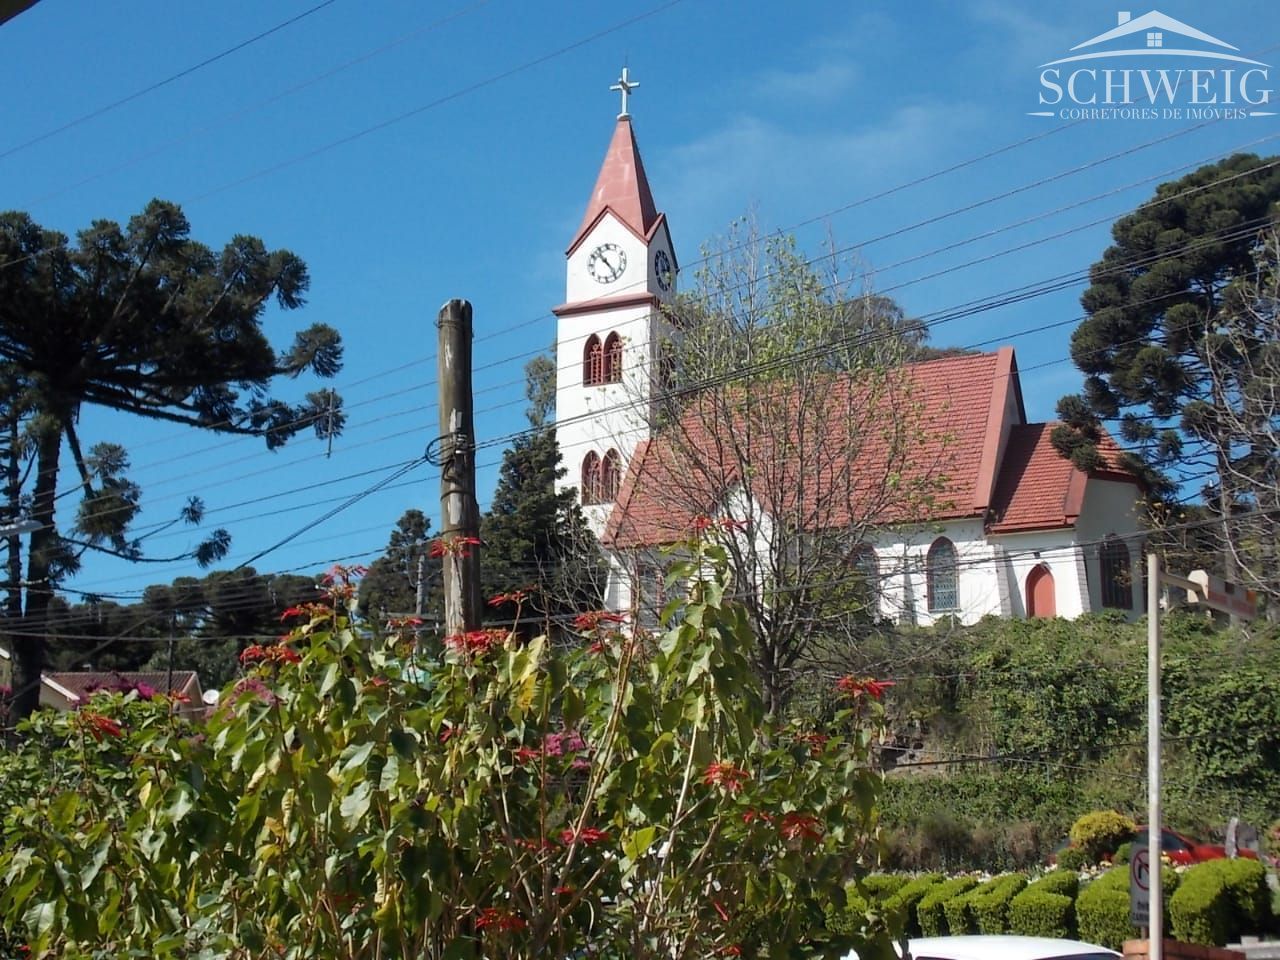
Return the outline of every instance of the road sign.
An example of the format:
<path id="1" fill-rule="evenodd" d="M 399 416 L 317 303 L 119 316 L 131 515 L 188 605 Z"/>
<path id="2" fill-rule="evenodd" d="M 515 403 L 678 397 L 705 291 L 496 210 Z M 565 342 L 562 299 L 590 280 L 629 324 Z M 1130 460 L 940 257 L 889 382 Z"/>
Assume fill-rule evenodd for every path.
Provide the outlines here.
<path id="1" fill-rule="evenodd" d="M 1133 925 L 1140 928 L 1149 926 L 1150 904 L 1150 872 L 1149 849 L 1147 845 L 1135 843 L 1131 848 L 1130 871 L 1130 920 Z"/>
<path id="2" fill-rule="evenodd" d="M 1191 571 L 1187 579 L 1197 585 L 1197 591 L 1188 593 L 1189 600 L 1194 603 L 1201 603 L 1213 609 L 1247 620 L 1252 620 L 1256 616 L 1258 598 L 1255 591 L 1247 590 L 1213 576 L 1202 570 Z"/>

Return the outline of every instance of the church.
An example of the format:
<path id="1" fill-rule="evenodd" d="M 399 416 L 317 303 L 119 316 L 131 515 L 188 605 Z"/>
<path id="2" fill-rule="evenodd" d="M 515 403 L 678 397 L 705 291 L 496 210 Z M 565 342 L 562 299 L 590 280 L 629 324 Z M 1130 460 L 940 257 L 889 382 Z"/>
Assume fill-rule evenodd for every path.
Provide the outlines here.
<path id="1" fill-rule="evenodd" d="M 611 567 L 605 604 L 612 610 L 649 622 L 662 603 L 662 548 L 683 541 L 699 525 L 767 547 L 783 528 L 802 528 L 805 537 L 828 535 L 835 527 L 856 532 L 843 567 L 873 588 L 869 604 L 878 619 L 922 626 L 949 620 L 970 624 L 986 616 L 1069 618 L 1110 608 L 1136 618 L 1143 606 L 1139 479 L 1122 467 L 1115 442 L 1102 438 L 1103 466 L 1085 473 L 1060 456 L 1049 442 L 1054 423 L 1027 423 L 1014 348 L 905 364 L 874 400 L 854 377 L 833 378 L 823 391 L 825 430 L 846 430 L 850 417 L 873 422 L 887 395 L 908 396 L 917 427 L 910 444 L 860 443 L 853 454 L 828 456 L 821 467 L 798 461 L 776 444 L 756 444 L 748 467 L 726 462 L 724 437 L 742 431 L 733 418 L 709 420 L 695 396 L 676 419 L 658 417 L 658 398 L 665 385 L 663 347 L 680 334 L 669 319 L 679 265 L 667 217 L 658 208 L 645 172 L 626 101 L 635 84 L 624 69 L 617 85 L 623 105 L 583 217 L 567 248 L 566 301 L 553 309 L 557 319 L 556 430 L 566 472 L 558 488 L 574 488 Z M 910 504 L 872 500 L 862 478 L 877 476 L 926 478 L 929 494 Z M 783 517 L 803 498 L 840 504 L 799 523 Z M 770 473 L 782 477 L 791 494 L 762 492 L 749 479 Z"/>

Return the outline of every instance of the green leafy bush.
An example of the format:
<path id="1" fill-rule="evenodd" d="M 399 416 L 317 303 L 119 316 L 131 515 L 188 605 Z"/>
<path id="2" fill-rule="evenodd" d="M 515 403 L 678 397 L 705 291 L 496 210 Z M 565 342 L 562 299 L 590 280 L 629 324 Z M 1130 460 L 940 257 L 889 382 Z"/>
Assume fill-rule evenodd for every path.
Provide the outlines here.
<path id="1" fill-rule="evenodd" d="M 1128 868 L 1120 867 L 1111 870 L 1084 886 L 1076 900 L 1076 917 L 1080 939 L 1117 949 L 1121 947 L 1124 940 L 1132 938 L 1136 931 L 1130 922 L 1129 881 Z M 1165 935 L 1169 934 L 1169 899 L 1178 886 L 1179 876 L 1175 871 L 1166 869 L 1161 872 L 1165 906 Z"/>
<path id="2" fill-rule="evenodd" d="M 1192 866 L 1184 873 L 1178 895 L 1171 903 L 1175 936 L 1181 931 L 1188 934 L 1188 942 L 1223 945 L 1245 935 L 1259 935 L 1268 931 L 1272 920 L 1270 893 L 1266 880 L 1266 870 L 1260 862 L 1246 858 L 1213 860 Z"/>
<path id="3" fill-rule="evenodd" d="M 995 879 L 971 899 L 970 908 L 976 919 L 978 933 L 990 935 L 1009 933 L 1009 906 L 1014 897 L 1027 887 L 1027 878 L 1020 874 L 1010 874 Z"/>
<path id="4" fill-rule="evenodd" d="M 802 729 L 768 718 L 748 654 L 752 640 L 745 611 L 726 598 L 723 549 L 701 541 L 671 571 L 690 587 L 684 615 L 653 639 L 623 636 L 603 616 L 582 627 L 580 643 L 517 639 L 502 629 L 445 637 L 440 658 L 427 657 L 410 623 L 385 632 L 352 621 L 346 605 L 356 586 L 340 572 L 330 601 L 290 611 L 298 624 L 282 642 L 246 649 L 246 676 L 224 691 L 215 714 L 199 730 L 174 713 L 170 697 L 104 694 L 72 714 L 37 713 L 22 729 L 26 739 L 0 763 L 20 783 L 44 781 L 13 807 L 0 806 L 0 930 L 27 929 L 33 957 L 318 957 L 357 960 L 375 956 L 435 959 L 486 956 L 516 960 L 596 954 L 624 956 L 642 940 L 654 956 L 788 955 L 802 944 L 826 955 L 890 956 L 891 931 L 870 914 L 837 937 L 823 916 L 850 857 L 869 854 L 878 781 L 867 753 L 884 713 L 869 697 L 850 701 L 832 718 L 831 739 L 815 746 Z"/>
<path id="5" fill-rule="evenodd" d="M 1137 826 L 1131 818 L 1114 811 L 1096 811 L 1084 815 L 1077 819 L 1070 829 L 1069 837 L 1072 845 L 1084 851 L 1091 861 L 1096 863 L 1105 856 L 1111 856 L 1122 843 L 1133 840 Z"/>
<path id="6" fill-rule="evenodd" d="M 960 876 L 943 881 L 935 886 L 921 899 L 916 908 L 917 921 L 923 936 L 943 936 L 949 933 L 945 911 L 946 902 L 954 897 L 964 894 L 977 885 L 978 881 L 974 877 Z"/>
<path id="7" fill-rule="evenodd" d="M 975 886 L 965 892 L 952 897 L 942 905 L 946 924 L 946 932 L 951 935 L 964 935 L 977 933 L 977 919 L 972 907 L 974 897 L 986 889 L 988 885 L 995 881 L 986 881 Z"/>
<path id="8" fill-rule="evenodd" d="M 1072 897 L 1039 889 L 1040 884 L 1033 884 L 1014 897 L 1009 903 L 1008 920 L 1008 932 L 1013 934 L 1057 938 L 1072 938 L 1075 932 L 1075 902 Z"/>
<path id="9" fill-rule="evenodd" d="M 1090 865 L 1094 862 L 1091 856 L 1084 850 L 1078 847 L 1068 846 L 1057 852 L 1057 864 L 1060 869 L 1077 872 L 1084 867 Z"/>
<path id="10" fill-rule="evenodd" d="M 1132 850 L 1132 841 L 1127 841 L 1119 846 L 1113 854 L 1112 861 L 1114 865 L 1128 864 L 1131 858 Z"/>
<path id="11" fill-rule="evenodd" d="M 1174 937 L 1184 942 L 1213 946 L 1225 946 L 1233 926 L 1233 907 L 1231 894 L 1221 872 L 1200 870 L 1193 867 L 1185 873 L 1178 889 L 1170 899 L 1170 923 Z"/>
<path id="12" fill-rule="evenodd" d="M 1074 901 L 1078 895 L 1080 887 L 1078 872 L 1064 868 L 1055 870 L 1045 874 L 1030 886 L 1037 891 L 1066 895 Z"/>
<path id="13" fill-rule="evenodd" d="M 859 883 L 873 901 L 884 901 L 900 891 L 912 878 L 904 874 L 889 874 L 882 873 L 865 876 Z"/>
<path id="14" fill-rule="evenodd" d="M 908 937 L 917 937 L 922 935 L 917 909 L 921 900 L 945 880 L 940 873 L 927 873 L 912 879 L 886 900 L 884 906 L 886 912 L 892 911 L 901 915 L 903 922 L 903 927 Z"/>

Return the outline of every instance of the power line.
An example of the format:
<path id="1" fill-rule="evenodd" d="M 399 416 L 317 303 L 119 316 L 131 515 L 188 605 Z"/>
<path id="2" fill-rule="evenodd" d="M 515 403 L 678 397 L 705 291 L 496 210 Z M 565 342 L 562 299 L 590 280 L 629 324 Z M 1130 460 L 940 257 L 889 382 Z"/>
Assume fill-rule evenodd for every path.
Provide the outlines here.
<path id="1" fill-rule="evenodd" d="M 323 0 L 316 5 L 278 24 L 208 58 L 134 92 L 122 98 L 95 109 L 33 138 L 0 152 L 1 160 L 97 117 L 101 116 L 193 73 L 307 18 L 336 2 L 336 0 Z"/>

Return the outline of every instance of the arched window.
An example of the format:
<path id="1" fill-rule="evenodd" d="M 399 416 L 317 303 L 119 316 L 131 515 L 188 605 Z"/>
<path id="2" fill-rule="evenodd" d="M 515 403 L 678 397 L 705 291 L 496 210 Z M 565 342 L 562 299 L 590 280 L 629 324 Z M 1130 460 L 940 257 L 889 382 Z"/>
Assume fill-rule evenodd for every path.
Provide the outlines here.
<path id="1" fill-rule="evenodd" d="M 622 376 L 623 350 L 623 341 L 617 332 L 611 332 L 604 342 L 604 357 L 603 382 L 610 383 L 621 382 Z"/>
<path id="2" fill-rule="evenodd" d="M 600 502 L 612 502 L 617 499 L 621 478 L 621 465 L 619 455 L 615 449 L 610 449 L 605 455 L 601 463 L 600 488 Z"/>
<path id="3" fill-rule="evenodd" d="M 1103 607 L 1126 610 L 1132 609 L 1133 603 L 1132 575 L 1130 568 L 1130 554 L 1123 541 L 1114 537 L 1108 537 L 1102 545 L 1099 554 L 1100 565 L 1101 597 Z"/>
<path id="4" fill-rule="evenodd" d="M 585 386 L 591 386 L 598 385 L 604 382 L 604 351 L 600 338 L 593 333 L 587 340 L 584 349 L 583 374 L 583 381 Z"/>
<path id="5" fill-rule="evenodd" d="M 585 456 L 582 467 L 581 488 L 581 498 L 583 505 L 592 504 L 600 502 L 601 473 L 601 460 L 595 452 L 591 451 Z"/>
<path id="6" fill-rule="evenodd" d="M 926 569 L 927 606 L 930 613 L 951 612 L 959 610 L 958 595 L 958 571 L 956 550 L 951 541 L 942 536 L 934 542 L 927 554 Z"/>

